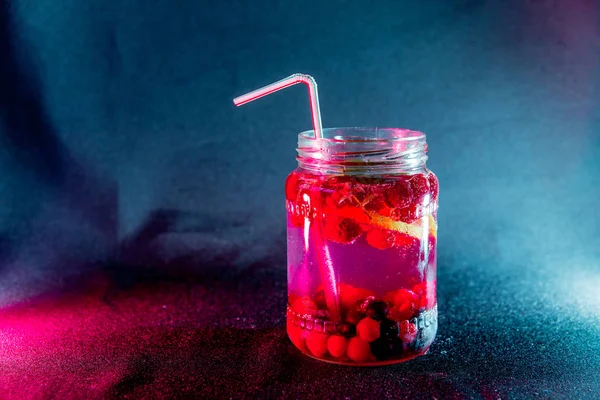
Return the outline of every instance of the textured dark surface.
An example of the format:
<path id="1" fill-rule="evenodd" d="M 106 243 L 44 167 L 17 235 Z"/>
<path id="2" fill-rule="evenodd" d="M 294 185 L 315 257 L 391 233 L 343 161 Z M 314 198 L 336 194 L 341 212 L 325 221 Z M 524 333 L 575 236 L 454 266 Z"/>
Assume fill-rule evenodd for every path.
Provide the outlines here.
<path id="1" fill-rule="evenodd" d="M 200 397 L 317 398 L 597 398 L 600 394 L 600 217 L 597 208 L 600 192 L 600 4 L 595 1 L 378 1 L 374 7 L 358 1 L 294 2 L 152 1 L 15 0 L 2 2 L 0 18 L 0 398 Z M 402 365 L 375 369 L 351 369 L 324 364 L 298 356 L 284 335 L 285 263 L 283 180 L 294 167 L 296 133 L 311 127 L 305 91 L 297 87 L 235 110 L 231 98 L 294 72 L 310 73 L 318 79 L 325 126 L 400 126 L 426 131 L 430 148 L 428 166 L 440 177 L 439 248 L 439 333 L 429 355 Z"/>

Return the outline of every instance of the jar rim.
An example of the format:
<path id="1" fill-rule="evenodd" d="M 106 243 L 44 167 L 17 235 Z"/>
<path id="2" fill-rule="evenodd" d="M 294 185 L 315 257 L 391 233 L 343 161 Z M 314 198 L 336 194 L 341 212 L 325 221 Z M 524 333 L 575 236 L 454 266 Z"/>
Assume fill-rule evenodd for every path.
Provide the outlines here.
<path id="1" fill-rule="evenodd" d="M 382 143 L 422 141 L 427 136 L 422 132 L 404 128 L 394 128 L 386 127 L 382 128 L 376 127 L 333 127 L 322 129 L 322 137 L 316 139 L 314 130 L 308 130 L 298 133 L 299 140 L 329 143 L 358 142 L 378 142 Z"/>

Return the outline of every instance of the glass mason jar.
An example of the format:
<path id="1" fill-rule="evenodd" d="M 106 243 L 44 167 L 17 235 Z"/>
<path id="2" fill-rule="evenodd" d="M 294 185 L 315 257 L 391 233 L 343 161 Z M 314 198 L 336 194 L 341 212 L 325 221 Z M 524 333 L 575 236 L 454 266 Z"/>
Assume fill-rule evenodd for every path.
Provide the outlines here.
<path id="1" fill-rule="evenodd" d="M 313 130 L 300 133 L 298 140 L 298 168 L 289 175 L 285 185 L 287 217 L 288 285 L 287 332 L 293 344 L 306 355 L 328 362 L 351 365 L 387 365 L 407 360 L 426 353 L 433 341 L 437 330 L 436 275 L 436 242 L 438 195 L 438 179 L 426 166 L 427 143 L 424 133 L 402 129 L 356 128 L 332 128 L 323 130 L 322 138 L 315 138 Z"/>

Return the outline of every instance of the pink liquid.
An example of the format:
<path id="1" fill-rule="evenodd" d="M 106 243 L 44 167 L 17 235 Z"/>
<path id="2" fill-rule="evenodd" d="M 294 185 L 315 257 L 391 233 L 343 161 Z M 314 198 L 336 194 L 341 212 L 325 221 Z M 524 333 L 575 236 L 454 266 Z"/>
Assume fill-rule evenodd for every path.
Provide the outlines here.
<path id="1" fill-rule="evenodd" d="M 437 194 L 437 178 L 430 172 L 413 175 L 392 176 L 384 178 L 338 177 L 311 175 L 299 169 L 291 174 L 286 184 L 288 220 L 288 334 L 293 343 L 305 354 L 325 361 L 354 365 L 385 365 L 410 359 L 426 352 L 434 339 L 437 328 L 437 313 L 435 291 L 436 268 Z"/>

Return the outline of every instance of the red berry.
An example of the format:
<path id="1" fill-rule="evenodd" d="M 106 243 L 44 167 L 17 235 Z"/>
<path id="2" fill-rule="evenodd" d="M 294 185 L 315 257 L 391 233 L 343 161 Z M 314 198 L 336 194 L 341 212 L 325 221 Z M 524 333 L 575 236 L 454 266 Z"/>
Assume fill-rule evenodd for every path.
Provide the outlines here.
<path id="1" fill-rule="evenodd" d="M 342 357 L 346 354 L 348 343 L 348 341 L 344 336 L 333 335 L 329 337 L 327 344 L 327 348 L 330 355 L 336 358 Z"/>
<path id="2" fill-rule="evenodd" d="M 359 207 L 360 203 L 356 199 L 349 184 L 344 184 L 336 187 L 331 194 L 327 199 L 327 206 L 334 209 L 348 206 L 353 207 Z"/>
<path id="3" fill-rule="evenodd" d="M 422 174 L 416 174 L 411 177 L 409 182 L 413 193 L 413 204 L 423 204 L 425 196 L 429 194 L 430 190 L 429 186 L 430 186 L 428 178 Z"/>
<path id="4" fill-rule="evenodd" d="M 436 281 L 424 281 L 412 287 L 419 300 L 418 303 L 418 308 L 425 309 L 430 309 L 434 307 L 436 303 Z"/>
<path id="5" fill-rule="evenodd" d="M 312 354 L 317 357 L 323 357 L 327 353 L 328 341 L 328 335 L 312 331 L 307 336 L 306 341 L 306 345 Z"/>
<path id="6" fill-rule="evenodd" d="M 394 247 L 405 248 L 409 248 L 415 246 L 419 247 L 419 239 L 413 236 L 400 232 L 393 232 L 393 236 L 394 240 L 393 245 Z"/>
<path id="7" fill-rule="evenodd" d="M 346 322 L 353 325 L 357 325 L 360 322 L 361 318 L 364 318 L 364 313 L 362 316 L 357 309 L 352 309 L 347 312 L 346 317 Z"/>
<path id="8" fill-rule="evenodd" d="M 364 362 L 368 360 L 372 356 L 370 350 L 370 346 L 368 342 L 356 337 L 351 339 L 350 339 L 348 343 L 347 354 L 350 359 L 356 362 Z"/>
<path id="9" fill-rule="evenodd" d="M 378 228 L 374 228 L 369 231 L 366 236 L 367 243 L 371 246 L 380 250 L 385 250 L 390 248 L 394 246 L 396 239 L 393 231 Z"/>
<path id="10" fill-rule="evenodd" d="M 288 336 L 291 341 L 294 345 L 296 347 L 301 351 L 306 352 L 306 345 L 303 333 L 303 330 L 299 327 L 292 324 L 290 319 L 288 317 L 287 330 Z"/>
<path id="11" fill-rule="evenodd" d="M 387 205 L 391 208 L 399 208 L 401 209 L 407 207 L 411 204 L 413 195 L 412 190 L 408 181 L 403 178 L 399 178 L 393 185 L 391 188 L 387 189 L 384 193 L 384 197 Z"/>
<path id="12" fill-rule="evenodd" d="M 294 211 L 292 212 L 288 211 L 289 220 L 291 224 L 293 227 L 302 228 L 304 225 L 305 217 L 297 213 Z"/>
<path id="13" fill-rule="evenodd" d="M 396 208 L 390 211 L 390 218 L 395 221 L 400 221 L 411 224 L 419 219 L 422 215 L 422 211 L 415 203 L 404 208 Z"/>
<path id="14" fill-rule="evenodd" d="M 349 218 L 360 224 L 368 224 L 371 220 L 369 216 L 365 210 L 359 207 L 344 206 L 339 209 L 332 212 L 332 214 L 341 218 Z"/>
<path id="15" fill-rule="evenodd" d="M 380 335 L 380 331 L 379 326 L 380 322 L 376 321 L 371 318 L 367 317 L 360 321 L 357 327 L 357 334 L 359 338 L 368 342 L 371 342 L 378 339 Z"/>
<path id="16" fill-rule="evenodd" d="M 300 297 L 293 301 L 291 307 L 294 312 L 299 315 L 314 316 L 316 313 L 318 308 L 314 301 L 307 297 Z"/>
<path id="17" fill-rule="evenodd" d="M 299 182 L 300 174 L 295 171 L 288 175 L 286 180 L 285 187 L 286 199 L 289 201 L 295 201 L 297 197 L 298 191 Z"/>
<path id="18" fill-rule="evenodd" d="M 434 173 L 430 171 L 428 177 L 429 182 L 432 201 L 436 201 L 438 199 L 439 189 L 439 183 L 438 179 Z"/>
<path id="19" fill-rule="evenodd" d="M 418 307 L 419 303 L 419 297 L 411 291 L 406 289 L 400 289 L 390 293 L 385 297 L 390 299 L 393 304 L 389 317 L 394 320 L 399 321 L 410 319 Z"/>
<path id="20" fill-rule="evenodd" d="M 378 212 L 380 209 L 387 208 L 387 206 L 384 199 L 382 194 L 373 194 L 365 204 L 364 202 L 364 209 L 371 212 Z"/>
<path id="21" fill-rule="evenodd" d="M 348 244 L 354 242 L 363 232 L 361 226 L 354 220 L 350 218 L 342 218 L 334 216 L 328 216 L 324 222 L 324 235 L 327 240 L 343 244 Z"/>
<path id="22" fill-rule="evenodd" d="M 339 285 L 339 295 L 340 305 L 343 310 L 349 313 L 352 311 L 356 311 L 358 301 L 359 302 L 363 302 L 367 297 L 375 295 L 372 291 L 365 289 L 361 288 L 357 288 L 353 286 L 348 284 L 343 283 Z M 352 323 L 354 322 L 348 321 Z"/>
<path id="23" fill-rule="evenodd" d="M 400 325 L 400 331 L 399 336 L 404 342 L 409 343 L 413 341 L 416 337 L 418 332 L 417 326 L 415 324 L 411 323 L 408 321 L 402 321 Z"/>

